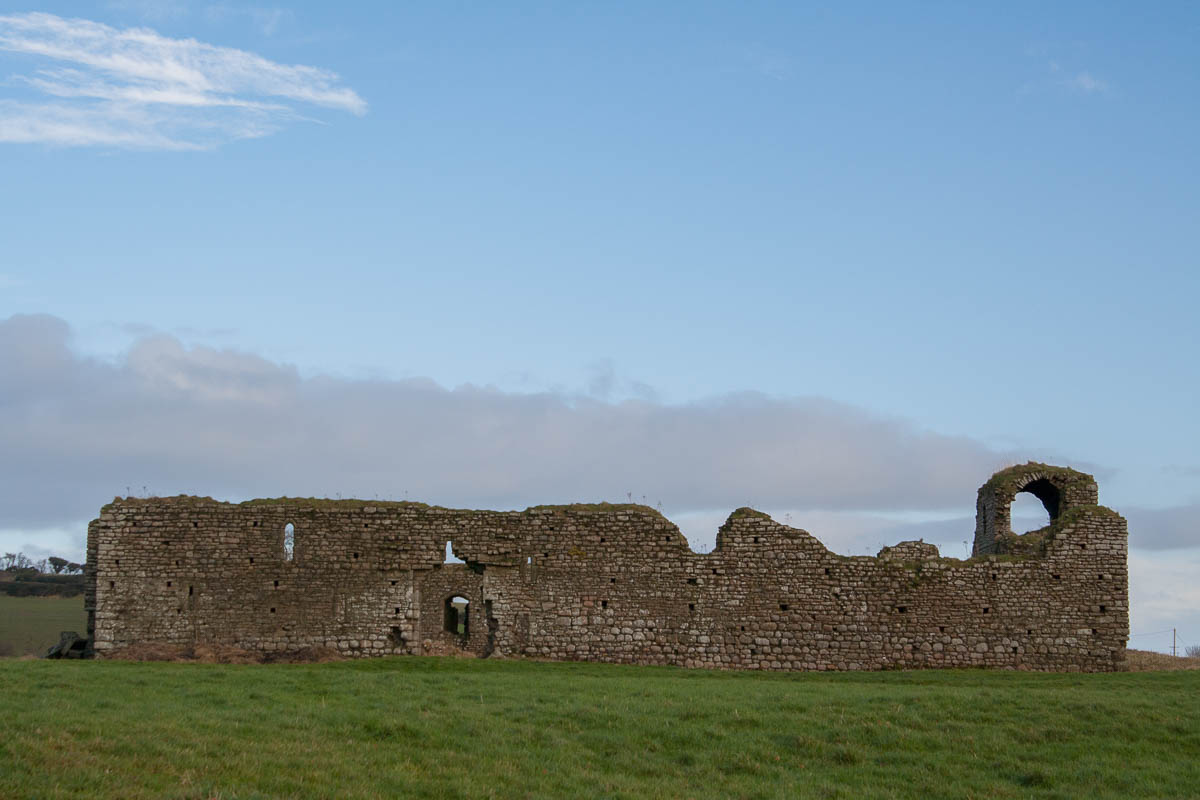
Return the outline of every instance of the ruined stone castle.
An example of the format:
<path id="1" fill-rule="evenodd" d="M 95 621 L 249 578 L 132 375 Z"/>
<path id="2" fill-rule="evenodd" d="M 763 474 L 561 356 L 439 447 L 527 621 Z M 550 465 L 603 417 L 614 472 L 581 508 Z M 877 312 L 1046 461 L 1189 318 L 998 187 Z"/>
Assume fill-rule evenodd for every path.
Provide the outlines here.
<path id="1" fill-rule="evenodd" d="M 114 500 L 88 528 L 86 608 L 95 655 L 141 643 L 219 643 L 267 652 L 322 646 L 353 656 L 465 652 L 477 655 L 724 668 L 790 670 L 986 667 L 1065 671 L 1109 671 L 1122 666 L 1128 632 L 1126 522 L 1098 502 L 1094 478 L 1074 470 L 1031 463 L 997 472 L 978 492 L 974 555 L 966 560 L 941 557 L 934 545 L 904 541 L 872 557 L 835 555 L 812 536 L 745 507 L 728 516 L 711 553 L 694 554 L 676 526 L 651 508 L 635 505 L 566 505 L 505 512 L 446 509 L 416 503 L 279 499 L 232 504 L 191 497 Z M 1011 532 L 1009 507 L 1018 492 L 1030 492 L 1045 504 L 1049 526 L 1020 536 Z M 448 550 L 464 563 L 447 561 Z"/>

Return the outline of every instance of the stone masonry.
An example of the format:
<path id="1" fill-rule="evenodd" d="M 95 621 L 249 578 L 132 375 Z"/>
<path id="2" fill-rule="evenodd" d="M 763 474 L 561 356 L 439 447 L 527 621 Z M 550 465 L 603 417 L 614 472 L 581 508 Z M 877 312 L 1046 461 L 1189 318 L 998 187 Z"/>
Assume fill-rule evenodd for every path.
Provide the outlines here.
<path id="1" fill-rule="evenodd" d="M 219 643 L 268 652 L 327 646 L 349 656 L 443 653 L 719 668 L 790 670 L 988 667 L 1062 671 L 1110 671 L 1122 667 L 1128 630 L 1126 522 L 1120 515 L 1099 505 L 1093 477 L 1068 469 L 1032 463 L 1000 471 L 979 490 L 974 556 L 967 560 L 940 557 L 935 546 L 911 541 L 882 549 L 877 557 L 835 555 L 807 532 L 783 525 L 750 508 L 736 509 L 721 528 L 712 553 L 694 554 L 675 524 L 646 506 L 602 504 L 536 507 L 514 512 L 453 510 L 414 503 L 280 499 L 231 504 L 193 497 L 116 499 L 89 525 L 86 606 L 96 656 L 137 643 Z M 1009 503 L 1021 490 L 1036 494 L 1051 515 L 1048 527 L 1018 537 L 1009 528 Z M 446 563 L 447 544 L 464 563 Z"/>

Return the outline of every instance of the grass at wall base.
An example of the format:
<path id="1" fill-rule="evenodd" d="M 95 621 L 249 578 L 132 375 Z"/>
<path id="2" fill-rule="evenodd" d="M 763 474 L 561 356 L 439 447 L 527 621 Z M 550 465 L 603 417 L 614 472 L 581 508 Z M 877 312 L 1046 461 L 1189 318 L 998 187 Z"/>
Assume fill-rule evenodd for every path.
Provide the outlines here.
<path id="1" fill-rule="evenodd" d="M 939 671 L 770 674 L 568 663 L 400 657 L 320 664 L 258 665 L 0 660 L 0 797 L 223 798 L 308 797 L 592 797 L 1063 798 L 1189 797 L 1200 793 L 1200 671 L 1082 675 L 983 671 Z"/>

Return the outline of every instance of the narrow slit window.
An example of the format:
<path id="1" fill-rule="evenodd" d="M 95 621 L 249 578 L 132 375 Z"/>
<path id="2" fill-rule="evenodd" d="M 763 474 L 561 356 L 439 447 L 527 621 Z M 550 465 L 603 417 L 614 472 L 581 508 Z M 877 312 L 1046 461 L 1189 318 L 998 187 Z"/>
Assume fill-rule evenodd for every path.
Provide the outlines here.
<path id="1" fill-rule="evenodd" d="M 291 562 L 294 558 L 295 534 L 295 528 L 294 524 L 289 522 L 284 526 L 283 547 L 284 559 Z"/>

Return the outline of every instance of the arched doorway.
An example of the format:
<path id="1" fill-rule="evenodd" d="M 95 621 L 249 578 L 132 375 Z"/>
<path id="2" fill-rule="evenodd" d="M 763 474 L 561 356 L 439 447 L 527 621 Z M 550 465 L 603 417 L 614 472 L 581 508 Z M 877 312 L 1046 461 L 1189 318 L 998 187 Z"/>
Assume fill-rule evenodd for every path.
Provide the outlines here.
<path id="1" fill-rule="evenodd" d="M 445 598 L 443 605 L 443 630 L 465 639 L 469 638 L 470 632 L 470 600 L 465 596 L 456 594 Z"/>

